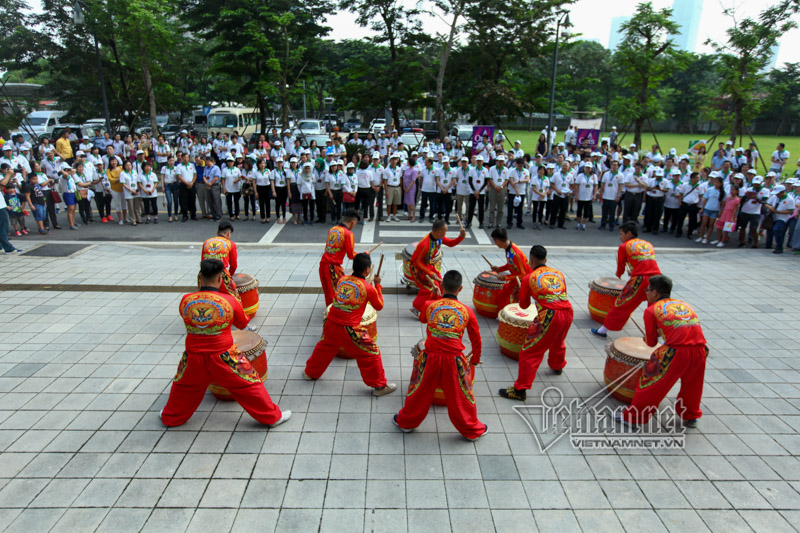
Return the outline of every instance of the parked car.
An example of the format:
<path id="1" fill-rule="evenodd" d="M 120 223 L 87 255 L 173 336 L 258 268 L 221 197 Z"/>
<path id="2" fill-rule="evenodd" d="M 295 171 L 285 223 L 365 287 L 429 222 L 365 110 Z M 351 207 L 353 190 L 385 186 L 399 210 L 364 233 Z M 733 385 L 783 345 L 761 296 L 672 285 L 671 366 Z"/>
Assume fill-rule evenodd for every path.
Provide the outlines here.
<path id="1" fill-rule="evenodd" d="M 317 135 L 324 134 L 326 130 L 325 126 L 321 120 L 313 119 L 300 119 L 292 132 L 295 136 L 312 135 Z"/>
<path id="2" fill-rule="evenodd" d="M 345 131 L 352 132 L 362 129 L 362 123 L 357 117 L 352 117 L 345 122 L 343 127 Z"/>
<path id="3" fill-rule="evenodd" d="M 426 138 L 424 132 L 420 131 L 415 132 L 406 132 L 399 136 L 400 141 L 407 147 L 413 150 L 418 149 Z"/>
<path id="4" fill-rule="evenodd" d="M 67 114 L 67 111 L 51 110 L 42 110 L 40 111 L 33 111 L 29 113 L 23 121 L 23 127 L 30 130 L 38 136 L 48 135 L 52 135 L 55 128 L 66 125 L 64 118 Z"/>
<path id="5" fill-rule="evenodd" d="M 386 130 L 386 120 L 382 118 L 376 118 L 370 123 L 369 131 L 374 134 L 378 134 Z"/>
<path id="6" fill-rule="evenodd" d="M 340 127 L 341 123 L 339 121 L 338 115 L 334 114 L 327 114 L 323 116 L 322 121 L 325 126 L 327 132 L 331 132 L 335 128 Z"/>
<path id="7" fill-rule="evenodd" d="M 453 140 L 458 139 L 462 141 L 462 143 L 471 142 L 473 130 L 473 126 L 469 125 L 461 125 L 457 124 L 452 126 L 450 135 Z"/>

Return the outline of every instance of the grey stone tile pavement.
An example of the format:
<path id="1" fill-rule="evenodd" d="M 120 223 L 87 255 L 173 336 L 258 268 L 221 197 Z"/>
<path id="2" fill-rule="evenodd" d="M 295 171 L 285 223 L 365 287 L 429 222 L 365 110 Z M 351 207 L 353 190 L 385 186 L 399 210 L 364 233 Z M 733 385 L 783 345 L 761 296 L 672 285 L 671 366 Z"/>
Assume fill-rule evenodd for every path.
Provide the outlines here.
<path id="1" fill-rule="evenodd" d="M 318 248 L 249 248 L 240 253 L 240 270 L 256 275 L 264 290 L 253 325 L 268 342 L 269 375 L 265 385 L 275 401 L 294 412 L 292 420 L 275 430 L 259 426 L 237 405 L 218 401 L 208 393 L 193 418 L 183 427 L 166 429 L 159 420 L 185 339 L 177 311 L 180 295 L 167 287 L 193 285 L 198 249 L 104 244 L 70 258 L 13 257 L 2 262 L 7 280 L 14 280 L 15 289 L 0 292 L 5 329 L 0 351 L 0 531 L 337 531 L 724 531 L 794 531 L 800 523 L 800 381 L 797 336 L 800 296 L 797 260 L 760 251 L 659 252 L 660 268 L 675 279 L 675 296 L 687 300 L 699 313 L 710 348 L 700 426 L 687 431 L 684 449 L 574 449 L 565 438 L 542 453 L 527 421 L 495 392 L 514 381 L 516 362 L 501 355 L 495 337 L 498 322 L 480 317 L 485 364 L 477 369 L 475 388 L 479 415 L 491 432 L 477 443 L 466 442 L 453 430 L 444 407 L 436 407 L 416 432 L 402 435 L 391 423 L 391 415 L 402 406 L 411 371 L 410 348 L 425 332 L 409 313 L 410 295 L 387 294 L 377 322 L 386 375 L 400 386 L 397 394 L 375 399 L 361 381 L 355 361 L 336 359 L 320 381 L 304 382 L 300 372 L 321 332 L 323 299 L 316 293 Z M 612 249 L 552 249 L 549 262 L 566 274 L 576 318 L 567 338 L 567 367 L 560 377 L 542 368 L 525 405 L 534 407 L 547 387 L 557 387 L 567 399 L 587 399 L 603 389 L 604 343 L 588 334 L 587 287 L 593 277 L 612 275 L 615 255 Z M 472 279 L 484 268 L 480 253 L 502 261 L 496 248 L 445 250 L 445 264 L 466 274 L 462 302 L 471 303 Z M 385 246 L 384 286 L 398 286 L 399 246 Z M 39 291 L 26 284 L 72 284 L 74 291 Z M 114 291 L 116 284 L 148 287 L 148 292 Z M 620 335 L 640 336 L 631 322 Z M 675 400 L 676 387 L 663 405 Z"/>

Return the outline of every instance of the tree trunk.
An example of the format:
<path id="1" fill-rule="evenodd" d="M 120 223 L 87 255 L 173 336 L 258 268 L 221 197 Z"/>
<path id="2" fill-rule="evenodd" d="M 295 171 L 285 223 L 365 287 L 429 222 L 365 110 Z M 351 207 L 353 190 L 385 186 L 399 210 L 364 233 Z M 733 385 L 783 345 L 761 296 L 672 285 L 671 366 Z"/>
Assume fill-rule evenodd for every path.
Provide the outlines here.
<path id="1" fill-rule="evenodd" d="M 453 13 L 453 19 L 451 23 L 448 39 L 444 47 L 440 58 L 439 69 L 436 79 L 436 107 L 435 111 L 437 123 L 437 128 L 441 139 L 445 138 L 447 134 L 444 118 L 443 103 L 443 87 L 445 75 L 449 58 L 455 38 L 458 26 L 458 21 L 462 12 L 461 8 L 457 7 Z"/>
<path id="2" fill-rule="evenodd" d="M 116 42 L 116 40 L 112 38 L 109 42 L 117 67 L 118 72 L 120 79 L 121 86 L 125 99 L 124 110 L 128 112 L 128 117 L 129 121 L 128 126 L 131 131 L 133 131 L 133 126 L 136 120 L 136 113 L 133 109 L 133 103 L 130 95 L 128 83 L 125 76 L 124 68 L 120 60 Z"/>
<path id="3" fill-rule="evenodd" d="M 645 119 L 639 118 L 634 121 L 634 144 L 636 145 L 636 149 L 639 150 L 642 148 L 641 144 L 641 140 L 644 120 Z"/>
<path id="4" fill-rule="evenodd" d="M 147 94 L 149 106 L 149 113 L 151 122 L 152 136 L 157 137 L 159 133 L 157 122 L 157 112 L 156 101 L 152 83 L 151 75 L 145 46 L 143 41 L 140 38 L 139 43 L 142 67 L 142 75 L 146 94 Z"/>
<path id="5" fill-rule="evenodd" d="M 281 105 L 281 120 L 282 126 L 284 130 L 289 130 L 289 108 L 290 106 L 288 90 L 283 83 L 280 89 Z"/>

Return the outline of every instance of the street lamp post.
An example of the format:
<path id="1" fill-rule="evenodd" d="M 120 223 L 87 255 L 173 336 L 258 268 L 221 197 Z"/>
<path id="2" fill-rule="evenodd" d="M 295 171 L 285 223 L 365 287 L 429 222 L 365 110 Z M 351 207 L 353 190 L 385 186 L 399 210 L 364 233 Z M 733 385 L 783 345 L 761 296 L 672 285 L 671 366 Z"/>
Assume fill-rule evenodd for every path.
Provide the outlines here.
<path id="1" fill-rule="evenodd" d="M 557 68 L 559 41 L 559 33 L 562 22 L 565 28 L 570 26 L 569 14 L 565 12 L 557 18 L 557 25 L 553 63 L 553 67 L 551 85 L 551 90 L 549 106 L 548 127 L 546 134 L 546 144 L 548 154 L 551 150 L 550 141 L 553 129 L 554 109 L 554 104 Z"/>
<path id="2" fill-rule="evenodd" d="M 111 132 L 111 124 L 105 85 L 102 65 L 98 41 L 95 32 L 90 30 L 94 43 L 99 76 L 102 100 L 103 103 L 106 131 Z M 83 12 L 83 5 L 80 0 L 76 0 L 73 6 L 73 21 L 77 27 L 84 25 L 85 20 Z"/>

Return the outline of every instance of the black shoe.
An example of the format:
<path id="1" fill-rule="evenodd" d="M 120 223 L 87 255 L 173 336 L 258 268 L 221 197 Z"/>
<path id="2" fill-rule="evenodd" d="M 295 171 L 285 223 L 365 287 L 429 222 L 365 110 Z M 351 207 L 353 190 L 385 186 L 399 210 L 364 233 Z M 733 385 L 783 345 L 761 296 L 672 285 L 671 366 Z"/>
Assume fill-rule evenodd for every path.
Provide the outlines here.
<path id="1" fill-rule="evenodd" d="M 521 229 L 525 229 L 525 227 L 521 224 L 520 224 L 516 226 L 518 227 L 516 228 Z"/>
<path id="2" fill-rule="evenodd" d="M 688 428 L 696 428 L 698 423 L 698 419 L 692 419 L 688 420 L 683 420 L 683 425 Z"/>
<path id="3" fill-rule="evenodd" d="M 188 219 L 188 217 L 184 216 L 181 221 L 184 222 L 186 222 Z"/>
<path id="4" fill-rule="evenodd" d="M 507 224 L 506 227 L 506 229 L 512 229 L 513 225 L 512 227 L 512 224 Z"/>
<path id="5" fill-rule="evenodd" d="M 557 370 L 553 370 L 553 373 L 556 375 L 562 375 L 563 371 L 563 369 L 559 369 Z"/>
<path id="6" fill-rule="evenodd" d="M 781 249 L 776 249 L 771 253 L 776 254 L 782 254 L 783 252 L 783 250 Z"/>
<path id="7" fill-rule="evenodd" d="M 479 229 L 483 229 L 484 227 L 482 223 L 480 223 L 478 227 Z"/>
<path id="8" fill-rule="evenodd" d="M 526 401 L 526 392 L 524 389 L 518 390 L 512 385 L 505 389 L 500 389 L 498 394 L 502 397 L 509 399 L 522 401 Z"/>
<path id="9" fill-rule="evenodd" d="M 677 233 L 676 232 L 675 237 L 678 238 L 682 237 L 682 233 Z"/>
<path id="10" fill-rule="evenodd" d="M 603 230 L 606 228 L 604 227 L 606 226 L 602 225 L 598 227 L 599 230 Z"/>
<path id="11" fill-rule="evenodd" d="M 195 221 L 197 221 L 198 220 L 196 216 L 192 216 L 191 219 Z"/>

